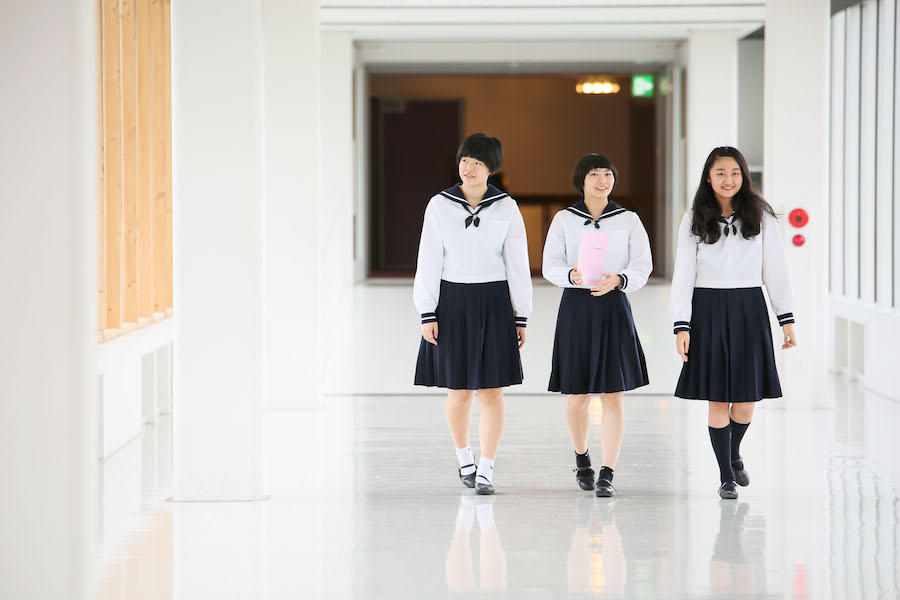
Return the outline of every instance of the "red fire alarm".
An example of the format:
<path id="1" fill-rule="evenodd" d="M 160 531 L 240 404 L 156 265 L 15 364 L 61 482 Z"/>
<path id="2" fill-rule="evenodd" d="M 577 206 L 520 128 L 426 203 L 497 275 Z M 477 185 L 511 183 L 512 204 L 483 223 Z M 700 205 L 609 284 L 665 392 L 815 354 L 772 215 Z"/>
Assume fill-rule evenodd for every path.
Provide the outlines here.
<path id="1" fill-rule="evenodd" d="M 792 241 L 795 246 L 802 246 L 805 242 L 805 238 L 802 234 L 798 234 L 794 236 L 793 235 Z"/>
<path id="2" fill-rule="evenodd" d="M 789 220 L 791 224 L 795 227 L 799 228 L 803 227 L 807 224 L 809 220 L 809 216 L 805 210 L 801 208 L 793 209 L 789 214 Z"/>

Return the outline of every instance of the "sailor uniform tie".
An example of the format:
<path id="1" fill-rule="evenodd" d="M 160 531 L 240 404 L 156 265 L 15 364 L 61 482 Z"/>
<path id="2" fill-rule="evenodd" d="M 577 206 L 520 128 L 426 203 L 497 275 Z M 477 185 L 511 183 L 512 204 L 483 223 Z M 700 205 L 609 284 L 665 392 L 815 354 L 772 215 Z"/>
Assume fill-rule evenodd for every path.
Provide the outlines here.
<path id="1" fill-rule="evenodd" d="M 725 219 L 721 214 L 718 218 L 718 222 L 725 223 L 724 233 L 723 231 L 725 237 L 729 236 L 729 234 L 737 234 L 737 230 L 735 222 L 734 214 L 731 215 L 731 220 Z"/>
<path id="2" fill-rule="evenodd" d="M 584 222 L 585 227 L 586 226 L 592 223 L 596 229 L 599 229 L 599 219 L 595 221 L 591 219 L 589 219 Z"/>
<path id="3" fill-rule="evenodd" d="M 475 227 L 479 227 L 480 219 L 476 214 L 473 214 L 465 219 L 465 227 L 468 228 L 473 223 Z"/>

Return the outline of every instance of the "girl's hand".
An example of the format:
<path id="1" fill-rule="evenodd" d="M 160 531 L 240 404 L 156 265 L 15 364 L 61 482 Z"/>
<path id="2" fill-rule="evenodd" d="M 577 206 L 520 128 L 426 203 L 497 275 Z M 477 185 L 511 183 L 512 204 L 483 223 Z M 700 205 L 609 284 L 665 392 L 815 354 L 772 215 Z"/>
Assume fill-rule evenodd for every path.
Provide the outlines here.
<path id="1" fill-rule="evenodd" d="M 421 325 L 422 336 L 426 341 L 432 344 L 437 345 L 438 331 L 438 322 L 432 322 L 426 323 Z"/>
<path id="2" fill-rule="evenodd" d="M 583 284 L 583 278 L 580 272 L 576 266 L 571 270 L 570 277 L 575 284 L 579 286 Z"/>
<path id="3" fill-rule="evenodd" d="M 516 327 L 516 330 L 518 342 L 518 348 L 521 349 L 524 345 L 526 337 L 526 327 Z"/>
<path id="4" fill-rule="evenodd" d="M 690 333 L 687 331 L 679 331 L 676 335 L 676 349 L 683 362 L 688 362 L 688 353 L 690 342 Z"/>
<path id="5" fill-rule="evenodd" d="M 795 332 L 794 327 L 792 323 L 788 323 L 783 326 L 784 342 L 781 349 L 786 349 L 791 348 L 797 345 Z"/>
<path id="6" fill-rule="evenodd" d="M 605 279 L 596 286 L 591 288 L 591 296 L 602 296 L 619 286 L 622 282 L 621 278 L 618 275 L 609 273 L 602 273 Z"/>

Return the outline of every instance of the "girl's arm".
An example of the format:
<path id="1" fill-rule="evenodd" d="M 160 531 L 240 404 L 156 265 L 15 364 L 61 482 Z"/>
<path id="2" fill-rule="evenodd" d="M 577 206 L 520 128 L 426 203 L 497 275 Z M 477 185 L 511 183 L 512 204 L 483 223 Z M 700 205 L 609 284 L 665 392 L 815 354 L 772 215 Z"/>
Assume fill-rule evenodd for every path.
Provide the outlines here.
<path id="1" fill-rule="evenodd" d="M 652 270 L 652 259 L 649 238 L 638 216 L 634 213 L 634 220 L 629 235 L 628 243 L 629 247 L 629 259 L 626 268 L 618 275 L 623 280 L 619 288 L 628 294 L 638 290 L 646 284 Z"/>
<path id="2" fill-rule="evenodd" d="M 503 253 L 511 299 L 517 327 L 526 327 L 527 321 L 532 309 L 532 284 L 525 226 L 524 221 L 518 207 L 514 204 L 513 214 L 503 248 Z"/>
<path id="3" fill-rule="evenodd" d="M 679 230 L 673 276 L 670 291 L 670 312 L 674 325 L 674 330 L 676 334 L 680 331 L 690 331 L 690 322 L 692 314 L 692 297 L 696 278 L 697 240 L 691 233 L 692 211 L 688 211 L 682 219 Z"/>
<path id="4" fill-rule="evenodd" d="M 774 216 L 765 212 L 762 224 L 762 245 L 763 249 L 762 264 L 762 276 L 763 282 L 767 289 L 772 308 L 776 315 L 781 326 L 794 323 L 792 289 L 787 266 L 787 258 L 777 221 Z"/>
<path id="5" fill-rule="evenodd" d="M 421 316 L 422 324 L 436 322 L 436 316 L 435 311 L 438 304 L 443 263 L 443 242 L 437 212 L 433 199 L 426 208 L 418 252 L 417 265 L 413 289 L 414 301 L 417 309 Z"/>
<path id="6" fill-rule="evenodd" d="M 554 218 L 548 231 L 543 253 L 542 273 L 544 278 L 559 287 L 576 287 L 571 277 L 572 269 L 568 266 L 565 234 L 560 211 Z"/>

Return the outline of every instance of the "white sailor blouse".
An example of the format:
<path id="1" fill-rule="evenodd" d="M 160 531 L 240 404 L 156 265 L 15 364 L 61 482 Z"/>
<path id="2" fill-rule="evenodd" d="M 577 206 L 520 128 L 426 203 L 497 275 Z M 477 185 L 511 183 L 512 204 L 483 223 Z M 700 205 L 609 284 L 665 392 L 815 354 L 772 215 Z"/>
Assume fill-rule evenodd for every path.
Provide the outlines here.
<path id="1" fill-rule="evenodd" d="M 458 184 L 431 198 L 426 208 L 419 248 L 413 294 L 415 304 L 424 323 L 437 321 L 435 312 L 439 302 L 440 285 L 441 279 L 455 283 L 481 283 L 507 280 L 517 328 L 525 326 L 532 309 L 532 284 L 524 222 L 516 202 L 509 195 L 490 184 L 480 203 L 474 209 L 469 205 Z"/>
<path id="2" fill-rule="evenodd" d="M 787 266 L 787 257 L 776 218 L 767 212 L 763 214 L 760 234 L 749 239 L 743 238 L 739 222 L 733 213 L 728 219 L 720 216 L 720 224 L 724 227 L 722 236 L 713 244 L 704 243 L 692 232 L 693 210 L 689 210 L 681 220 L 670 297 L 670 310 L 675 332 L 689 331 L 692 312 L 692 297 L 694 288 L 734 289 L 766 286 L 771 304 L 781 326 L 794 322 L 792 292 Z"/>
<path id="3" fill-rule="evenodd" d="M 610 234 L 604 265 L 606 272 L 619 274 L 622 282 L 618 289 L 630 294 L 645 285 L 652 270 L 652 259 L 648 236 L 637 214 L 610 201 L 597 219 L 593 219 L 583 200 L 576 204 L 558 212 L 554 217 L 547 234 L 543 255 L 543 277 L 559 287 L 573 287 L 590 288 L 586 285 L 577 286 L 571 279 L 571 273 L 577 262 L 582 233 L 585 228 L 592 228 Z"/>

